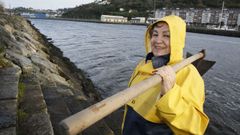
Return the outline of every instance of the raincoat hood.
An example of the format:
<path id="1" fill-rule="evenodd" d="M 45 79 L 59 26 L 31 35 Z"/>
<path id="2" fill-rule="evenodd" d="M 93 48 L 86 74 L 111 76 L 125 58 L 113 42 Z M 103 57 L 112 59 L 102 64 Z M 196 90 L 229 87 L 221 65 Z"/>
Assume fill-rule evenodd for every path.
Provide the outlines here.
<path id="1" fill-rule="evenodd" d="M 146 32 L 145 37 L 145 44 L 146 52 L 147 54 L 152 51 L 151 48 L 151 39 L 150 32 L 154 25 L 160 22 L 164 22 L 168 24 L 170 33 L 170 59 L 168 64 L 173 64 L 183 59 L 183 49 L 185 44 L 186 30 L 186 23 L 179 17 L 174 15 L 170 15 L 172 16 L 169 16 L 162 18 L 149 26 Z"/>

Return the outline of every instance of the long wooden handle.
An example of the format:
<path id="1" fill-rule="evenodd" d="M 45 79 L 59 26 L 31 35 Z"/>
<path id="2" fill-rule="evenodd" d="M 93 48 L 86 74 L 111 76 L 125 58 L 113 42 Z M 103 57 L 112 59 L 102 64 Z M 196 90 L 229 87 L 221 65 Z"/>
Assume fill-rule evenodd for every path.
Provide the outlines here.
<path id="1" fill-rule="evenodd" d="M 67 118 L 60 122 L 60 124 L 63 128 L 66 134 L 69 135 L 75 135 L 98 121 L 108 115 L 122 106 L 131 100 L 144 92 L 155 85 L 161 82 L 162 81 L 161 77 L 158 76 L 160 75 L 155 75 L 139 83 L 124 90 L 123 90 L 116 94 L 101 101 Z M 201 52 L 186 59 L 177 64 L 176 64 L 172 67 L 174 70 L 176 72 L 184 67 L 189 64 L 198 59 L 203 57 L 205 53 Z"/>

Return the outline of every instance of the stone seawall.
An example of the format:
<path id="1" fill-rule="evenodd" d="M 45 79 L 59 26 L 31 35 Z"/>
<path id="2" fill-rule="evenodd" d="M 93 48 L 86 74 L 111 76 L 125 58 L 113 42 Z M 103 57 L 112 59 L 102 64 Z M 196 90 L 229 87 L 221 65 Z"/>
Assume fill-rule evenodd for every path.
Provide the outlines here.
<path id="1" fill-rule="evenodd" d="M 61 129 L 58 125 L 59 122 L 65 118 L 101 100 L 101 97 L 95 89 L 91 81 L 85 77 L 84 73 L 73 64 L 68 58 L 64 57 L 62 51 L 56 47 L 29 22 L 23 18 L 18 16 L 11 16 L 3 14 L 0 14 L 0 87 L 0 135 L 12 135 L 16 134 L 23 135 L 43 135 L 61 134 Z M 80 134 L 84 135 L 109 135 L 120 134 L 122 108 L 111 115 L 95 124 Z"/>

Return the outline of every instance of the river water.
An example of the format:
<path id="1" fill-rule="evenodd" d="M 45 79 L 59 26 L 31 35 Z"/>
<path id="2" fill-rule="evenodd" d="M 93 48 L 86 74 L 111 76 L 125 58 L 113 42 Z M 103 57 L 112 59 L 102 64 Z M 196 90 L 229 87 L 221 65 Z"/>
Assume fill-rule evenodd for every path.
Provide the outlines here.
<path id="1" fill-rule="evenodd" d="M 103 97 L 108 97 L 121 90 L 125 89 L 131 74 L 138 61 L 144 58 L 145 53 L 144 42 L 144 34 L 147 26 L 142 26 L 111 24 L 105 24 L 67 21 L 47 20 L 40 20 L 34 19 L 30 21 L 46 36 L 53 39 L 54 45 L 60 48 L 66 57 L 70 58 L 75 64 L 87 74 Z M 211 135 L 219 134 L 226 135 L 240 135 L 240 38 L 202 34 L 191 33 L 187 33 L 185 51 L 196 53 L 202 49 L 206 49 L 207 55 L 205 59 L 217 61 L 213 68 L 206 73 L 203 77 L 205 81 L 206 94 L 205 111 L 210 119 L 210 123 L 206 132 L 206 134 Z"/>

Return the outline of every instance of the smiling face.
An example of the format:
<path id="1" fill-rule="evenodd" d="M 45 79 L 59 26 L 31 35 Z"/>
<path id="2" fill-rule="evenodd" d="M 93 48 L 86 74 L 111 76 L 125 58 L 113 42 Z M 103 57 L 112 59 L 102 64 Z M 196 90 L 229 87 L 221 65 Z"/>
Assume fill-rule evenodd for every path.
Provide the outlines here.
<path id="1" fill-rule="evenodd" d="M 162 22 L 158 23 L 154 26 L 154 27 L 151 34 L 151 48 L 154 55 L 155 56 L 160 56 L 165 55 L 170 53 L 170 33 L 169 28 L 167 24 L 168 23 Z"/>

